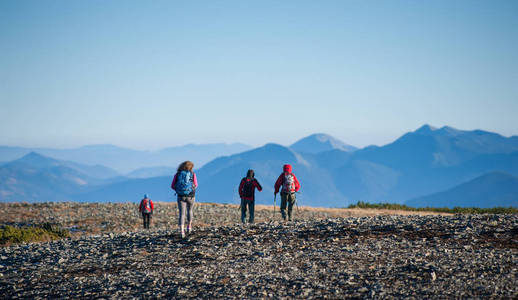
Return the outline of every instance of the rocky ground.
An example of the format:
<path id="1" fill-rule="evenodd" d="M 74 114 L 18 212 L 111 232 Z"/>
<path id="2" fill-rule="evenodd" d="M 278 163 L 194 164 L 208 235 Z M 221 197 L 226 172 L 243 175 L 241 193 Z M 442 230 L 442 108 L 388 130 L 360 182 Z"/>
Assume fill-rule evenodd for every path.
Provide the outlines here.
<path id="1" fill-rule="evenodd" d="M 99 234 L 86 234 L 84 229 L 78 236 L 54 242 L 17 245 L 0 248 L 0 294 L 7 298 L 48 298 L 52 297 L 95 298 L 99 297 L 114 298 L 239 298 L 402 298 L 517 298 L 518 291 L 518 215 L 381 215 L 364 217 L 348 216 L 337 218 L 331 212 L 314 210 L 314 220 L 300 212 L 298 221 L 285 223 L 267 220 L 271 210 L 265 209 L 263 222 L 245 226 L 231 222 L 216 222 L 213 217 L 227 209 L 235 212 L 235 208 L 200 205 L 196 215 L 203 221 L 203 206 L 213 223 L 198 227 L 187 239 L 181 240 L 172 225 L 157 226 L 151 230 L 127 230 L 103 231 Z M 121 213 L 121 229 L 129 226 Z M 117 222 L 107 221 L 105 228 L 112 226 Z M 97 212 L 90 212 L 89 218 L 96 218 Z M 33 219 L 37 213 L 31 212 Z"/>
<path id="2" fill-rule="evenodd" d="M 141 216 L 138 212 L 138 203 L 80 203 L 74 202 L 68 203 L 52 202 L 31 204 L 25 203 L 0 203 L 0 211 L 6 213 L 0 215 L 0 224 L 20 225 L 50 223 L 56 224 L 70 230 L 73 236 L 84 236 L 88 235 L 115 232 L 115 233 L 140 230 L 142 226 Z M 201 227 L 234 224 L 240 222 L 240 212 L 239 205 L 224 204 L 196 203 L 194 213 L 197 227 Z M 388 210 L 361 209 L 314 208 L 308 207 L 302 207 L 295 209 L 296 219 L 301 220 L 308 220 L 323 219 L 332 217 L 371 216 L 378 215 L 411 214 L 413 212 Z M 156 230 L 171 230 L 177 227 L 178 212 L 176 203 L 155 203 L 155 211 L 153 215 L 151 227 Z M 255 216 L 256 222 L 269 222 L 275 217 L 280 218 L 279 209 L 277 205 L 275 216 L 272 206 L 257 205 Z M 436 214 L 434 213 L 420 213 L 424 214 Z"/>

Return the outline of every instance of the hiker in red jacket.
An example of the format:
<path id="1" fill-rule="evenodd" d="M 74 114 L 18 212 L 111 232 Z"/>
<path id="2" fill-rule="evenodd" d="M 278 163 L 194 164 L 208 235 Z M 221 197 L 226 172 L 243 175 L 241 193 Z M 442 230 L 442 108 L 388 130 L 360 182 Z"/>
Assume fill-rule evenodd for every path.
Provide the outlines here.
<path id="1" fill-rule="evenodd" d="M 256 187 L 259 191 L 262 191 L 262 188 L 257 179 L 254 178 L 255 174 L 253 170 L 251 169 L 247 171 L 247 176 L 242 179 L 239 186 L 239 193 L 241 200 L 241 219 L 243 223 L 245 223 L 247 207 L 249 211 L 249 223 L 254 223 L 254 218 L 255 196 L 255 191 Z"/>
<path id="2" fill-rule="evenodd" d="M 143 224 L 145 229 L 149 229 L 150 222 L 152 213 L 153 213 L 154 207 L 153 201 L 149 198 L 148 194 L 145 194 L 143 199 L 141 201 L 139 206 L 139 210 L 142 214 L 143 220 Z"/>
<path id="3" fill-rule="evenodd" d="M 296 177 L 292 172 L 292 166 L 286 163 L 283 167 L 283 172 L 278 178 L 275 184 L 274 196 L 278 193 L 280 188 L 282 187 L 281 192 L 281 206 L 280 208 L 283 220 L 286 220 L 286 206 L 288 206 L 288 220 L 291 221 L 292 217 L 292 212 L 293 206 L 296 201 L 296 197 L 295 193 L 299 191 L 300 187 L 299 181 Z"/>

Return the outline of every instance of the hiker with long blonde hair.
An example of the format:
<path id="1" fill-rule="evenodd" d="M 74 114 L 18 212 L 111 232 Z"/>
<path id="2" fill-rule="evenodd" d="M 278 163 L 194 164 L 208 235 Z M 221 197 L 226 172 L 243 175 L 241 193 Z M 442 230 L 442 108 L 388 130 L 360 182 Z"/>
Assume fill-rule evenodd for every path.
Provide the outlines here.
<path id="1" fill-rule="evenodd" d="M 185 231 L 184 227 L 186 217 L 187 219 L 187 232 L 189 235 L 192 231 L 193 210 L 195 198 L 195 191 L 198 186 L 196 175 L 192 170 L 195 165 L 190 161 L 185 161 L 178 166 L 177 172 L 174 177 L 171 186 L 172 189 L 176 191 L 179 214 L 179 218 L 178 223 L 181 237 L 185 239 Z"/>

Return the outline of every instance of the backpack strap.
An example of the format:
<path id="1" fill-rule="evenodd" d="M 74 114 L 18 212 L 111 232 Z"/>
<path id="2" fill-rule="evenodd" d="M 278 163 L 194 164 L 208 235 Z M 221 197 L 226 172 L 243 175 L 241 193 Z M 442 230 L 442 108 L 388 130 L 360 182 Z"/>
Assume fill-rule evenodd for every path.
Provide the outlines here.
<path id="1" fill-rule="evenodd" d="M 287 175 L 291 173 L 289 173 L 283 172 L 282 180 L 281 185 L 282 187 L 284 185 L 286 178 Z"/>
<path id="2" fill-rule="evenodd" d="M 176 185 L 177 187 L 179 180 L 178 182 L 179 178 L 179 175 L 181 171 L 177 171 L 176 175 L 175 176 L 176 179 L 175 184 L 175 188 L 176 190 Z"/>
<path id="3" fill-rule="evenodd" d="M 244 193 L 246 182 L 246 177 L 243 177 L 241 180 L 240 184 L 240 188 L 239 192 L 240 194 Z"/>

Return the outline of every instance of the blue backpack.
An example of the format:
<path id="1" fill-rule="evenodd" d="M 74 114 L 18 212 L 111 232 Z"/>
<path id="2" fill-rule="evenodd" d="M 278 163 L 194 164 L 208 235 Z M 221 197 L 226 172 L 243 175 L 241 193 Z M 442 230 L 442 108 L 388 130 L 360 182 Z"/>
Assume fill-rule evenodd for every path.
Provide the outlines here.
<path id="1" fill-rule="evenodd" d="M 180 171 L 177 176 L 177 180 L 175 185 L 175 189 L 178 195 L 181 196 L 185 196 L 190 195 L 193 191 L 194 190 L 193 183 L 194 179 L 193 178 L 193 173 L 189 171 Z"/>

